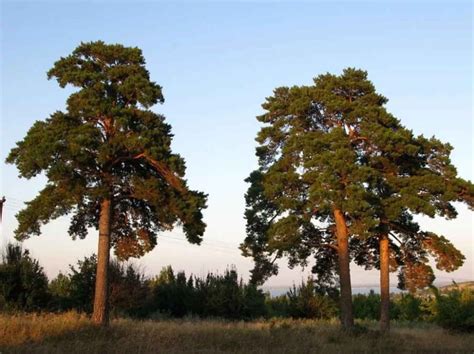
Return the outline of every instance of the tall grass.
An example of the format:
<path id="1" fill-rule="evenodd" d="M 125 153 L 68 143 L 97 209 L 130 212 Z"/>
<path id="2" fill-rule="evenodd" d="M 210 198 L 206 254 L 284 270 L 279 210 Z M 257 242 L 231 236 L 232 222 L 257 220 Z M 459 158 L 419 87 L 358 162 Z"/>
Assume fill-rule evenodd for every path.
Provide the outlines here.
<path id="1" fill-rule="evenodd" d="M 117 319 L 112 321 L 110 328 L 105 329 L 95 327 L 86 316 L 71 312 L 65 314 L 13 315 L 0 315 L 0 352 L 5 353 L 140 353 L 284 353 L 347 353 L 356 352 L 379 353 L 419 352 L 442 353 L 471 353 L 474 349 L 474 334 L 453 334 L 435 326 L 409 327 L 395 324 L 391 334 L 383 337 L 375 330 L 376 322 L 363 322 L 369 325 L 369 331 L 356 335 L 348 335 L 340 331 L 337 321 L 292 320 L 288 319 L 247 322 L 237 322 L 184 319 L 180 320 L 152 321 L 139 321 L 127 319 Z"/>

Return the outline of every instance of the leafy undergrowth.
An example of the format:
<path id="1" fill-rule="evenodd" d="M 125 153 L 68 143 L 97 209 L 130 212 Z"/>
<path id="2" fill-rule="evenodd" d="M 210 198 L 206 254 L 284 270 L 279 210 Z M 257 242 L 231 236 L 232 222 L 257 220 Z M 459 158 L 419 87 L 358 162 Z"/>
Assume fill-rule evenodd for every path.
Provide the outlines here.
<path id="1" fill-rule="evenodd" d="M 455 334 L 430 325 L 412 325 L 394 324 L 390 335 L 381 335 L 376 329 L 376 323 L 363 323 L 370 329 L 355 331 L 359 334 L 348 335 L 340 330 L 336 321 L 288 320 L 275 320 L 248 322 L 233 322 L 213 320 L 193 320 L 139 321 L 127 319 L 119 319 L 113 320 L 110 327 L 105 329 L 94 327 L 86 316 L 71 312 L 63 314 L 19 315 L 0 315 L 0 353 L 7 353 L 191 353 L 348 353 L 352 352 L 383 353 L 417 352 L 442 353 L 472 353 L 474 349 L 474 334 Z"/>

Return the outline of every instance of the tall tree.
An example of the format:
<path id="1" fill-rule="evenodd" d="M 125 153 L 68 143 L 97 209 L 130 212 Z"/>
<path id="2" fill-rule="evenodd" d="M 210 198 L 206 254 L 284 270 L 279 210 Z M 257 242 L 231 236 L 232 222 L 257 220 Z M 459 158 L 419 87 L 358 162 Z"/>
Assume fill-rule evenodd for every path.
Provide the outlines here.
<path id="1" fill-rule="evenodd" d="M 449 147 L 434 139 L 417 138 L 385 109 L 386 98 L 378 94 L 364 71 L 346 68 L 341 76 L 326 74 L 316 78 L 312 87 L 278 88 L 262 107 L 268 111 L 258 119 L 267 125 L 260 131 L 257 141 L 261 144 L 257 149 L 262 177 L 250 179 L 253 184 L 247 195 L 247 209 L 248 236 L 242 246 L 243 250 L 256 259 L 256 271 L 276 272 L 268 255 L 273 253 L 278 256 L 297 254 L 301 265 L 306 263 L 305 257 L 313 253 L 317 261 L 313 270 L 319 274 L 335 268 L 334 253 L 336 249 L 341 290 L 341 308 L 343 325 L 347 328 L 352 325 L 349 262 L 349 236 L 361 245 L 377 244 L 381 262 L 384 305 L 388 303 L 388 237 L 390 233 L 401 233 L 410 238 L 405 254 L 405 269 L 428 271 L 421 261 L 426 258 L 423 253 L 426 248 L 421 240 L 436 239 L 438 245 L 453 246 L 433 234 L 421 233 L 404 224 L 413 212 L 429 215 L 453 215 L 452 200 L 472 199 L 472 184 L 458 178 L 449 160 Z M 277 216 L 270 218 L 261 211 L 270 206 L 278 212 Z M 452 262 L 459 264 L 460 255 L 451 247 Z M 362 257 L 359 252 L 358 263 L 370 263 L 371 259 Z M 260 199 L 251 196 L 260 193 Z M 261 201 L 263 197 L 272 203 Z M 316 227 L 324 223 L 326 228 Z M 259 182 L 260 190 L 254 185 Z M 388 316 L 388 309 L 382 313 Z"/>
<path id="2" fill-rule="evenodd" d="M 372 178 L 368 180 L 366 186 L 374 196 L 374 216 L 378 221 L 378 225 L 370 231 L 375 235 L 378 251 L 375 258 L 380 271 L 382 308 L 381 315 L 381 329 L 385 332 L 389 327 L 389 261 L 393 259 L 392 265 L 401 265 L 400 278 L 411 288 L 430 284 L 435 279 L 426 255 L 431 254 L 437 261 L 437 268 L 451 272 L 462 265 L 464 257 L 447 239 L 430 232 L 420 230 L 418 224 L 413 221 L 413 214 L 423 214 L 431 217 L 440 216 L 451 218 L 456 217 L 456 210 L 452 202 L 457 201 L 466 203 L 472 206 L 473 190 L 472 183 L 459 178 L 456 171 L 449 158 L 452 147 L 433 137 L 428 139 L 422 136 L 415 137 L 410 131 L 398 123 L 390 126 L 389 130 L 374 126 L 368 131 L 355 130 L 361 143 L 358 147 L 362 153 L 362 162 L 372 169 Z M 365 258 L 357 257 L 356 261 L 363 264 L 371 261 L 371 257 Z M 389 252 L 392 248 L 397 252 L 396 257 L 391 257 Z M 398 248 L 391 242 L 390 238 L 399 243 Z"/>
<path id="3" fill-rule="evenodd" d="M 364 72 L 347 68 L 339 78 L 329 74 L 316 77 L 314 86 L 306 87 L 279 88 L 274 91 L 274 96 L 268 98 L 262 107 L 268 112 L 257 118 L 266 125 L 260 132 L 257 139 L 260 145 L 257 149 L 261 169 L 265 176 L 263 184 L 265 196 L 278 205 L 281 215 L 269 229 L 269 245 L 279 249 L 283 255 L 296 252 L 301 256 L 308 256 L 312 252 L 319 261 L 314 270 L 321 272 L 334 266 L 334 251 L 337 252 L 337 269 L 341 291 L 341 320 L 344 328 L 351 328 L 353 324 L 350 272 L 349 235 L 362 237 L 377 223 L 373 216 L 372 193 L 364 186 L 373 173 L 370 167 L 361 162 L 362 156 L 360 147 L 362 140 L 358 134 L 359 130 L 370 127 L 369 123 L 378 123 L 382 119 L 387 129 L 397 121 L 389 115 L 380 116 L 381 108 L 387 99 L 377 93 Z M 300 257 L 300 264 L 305 264 L 304 257 Z"/>
<path id="4" fill-rule="evenodd" d="M 184 159 L 171 151 L 172 129 L 163 116 L 148 109 L 155 104 L 164 102 L 161 87 L 150 80 L 141 49 L 108 44 L 99 41 L 81 44 L 69 55 L 58 60 L 48 74 L 48 78 L 55 78 L 61 87 L 70 85 L 79 89 L 68 97 L 66 112 L 57 111 L 44 121 L 37 121 L 9 155 L 6 162 L 16 164 L 21 177 L 31 178 L 43 172 L 48 180 L 45 188 L 17 216 L 19 223 L 15 236 L 21 240 L 40 233 L 40 226 L 62 215 L 73 214 L 68 234 L 74 237 L 85 238 L 89 226 L 99 230 L 97 273 L 95 291 L 93 319 L 97 324 L 108 324 L 108 269 L 110 248 L 113 247 L 118 258 L 138 257 L 154 248 L 158 232 L 172 229 L 176 223 L 180 223 L 189 242 L 200 244 L 205 227 L 201 211 L 206 205 L 206 194 L 189 189 L 184 178 L 185 168 Z"/>
<path id="5" fill-rule="evenodd" d="M 311 87 L 277 88 L 262 106 L 267 112 L 257 119 L 267 125 L 263 127 L 256 140 L 261 144 L 257 149 L 261 171 L 264 175 L 262 183 L 265 197 L 277 206 L 281 216 L 274 220 L 268 231 L 268 244 L 270 249 L 278 249 L 280 255 L 289 256 L 298 264 L 305 264 L 307 257 L 316 250 L 326 249 L 323 253 L 337 251 L 338 269 L 341 292 L 341 320 L 344 327 L 350 329 L 353 324 L 348 242 L 350 229 L 359 227 L 350 221 L 357 216 L 371 223 L 367 216 L 370 210 L 369 195 L 366 191 L 363 184 L 367 177 L 368 170 L 358 162 L 358 156 L 353 147 L 340 112 L 341 96 L 328 97 L 331 92 L 326 89 L 326 78 L 321 77 L 316 85 L 318 91 Z M 369 92 L 364 103 L 373 105 L 384 99 L 373 92 Z M 359 107 L 353 105 L 346 108 L 348 114 Z"/>

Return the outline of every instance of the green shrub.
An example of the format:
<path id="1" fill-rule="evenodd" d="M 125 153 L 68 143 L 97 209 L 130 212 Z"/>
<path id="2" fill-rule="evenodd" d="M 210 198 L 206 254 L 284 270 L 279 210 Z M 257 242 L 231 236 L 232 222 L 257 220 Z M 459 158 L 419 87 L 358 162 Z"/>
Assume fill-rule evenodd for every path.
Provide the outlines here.
<path id="1" fill-rule="evenodd" d="M 57 311 L 64 311 L 70 309 L 74 309 L 80 312 L 91 313 L 92 309 L 95 289 L 95 284 L 97 260 L 97 256 L 93 255 L 77 262 L 77 266 L 70 266 L 70 272 L 67 276 L 61 273 L 49 283 L 49 291 L 52 297 L 50 304 L 50 309 Z M 148 302 L 148 290 L 143 274 L 137 267 L 132 264 L 126 264 L 121 263 L 116 260 L 111 260 L 109 267 L 109 290 L 110 312 L 114 315 L 122 315 L 134 317 L 143 317 L 146 315 Z"/>
<path id="2" fill-rule="evenodd" d="M 313 279 L 309 277 L 306 282 L 302 281 L 301 285 L 297 287 L 294 285 L 287 294 L 288 300 L 288 312 L 291 317 L 296 318 L 313 318 L 324 319 L 331 318 L 337 315 L 337 304 L 333 299 L 326 295 L 318 292 Z"/>
<path id="3" fill-rule="evenodd" d="M 381 301 L 380 299 L 380 295 L 376 294 L 372 289 L 369 294 L 357 294 L 353 296 L 353 309 L 355 318 L 363 319 L 367 319 L 378 320 L 380 316 L 380 305 Z"/>
<path id="4" fill-rule="evenodd" d="M 274 317 L 289 317 L 289 305 L 288 296 L 284 295 L 273 297 L 268 293 L 265 300 L 265 304 L 267 311 L 267 316 L 271 318 Z"/>
<path id="5" fill-rule="evenodd" d="M 60 272 L 57 277 L 50 282 L 48 288 L 51 295 L 51 301 L 49 305 L 49 308 L 54 311 L 65 311 L 72 308 L 71 295 L 71 280 L 69 276 L 64 274 Z"/>
<path id="6" fill-rule="evenodd" d="M 434 318 L 435 322 L 444 328 L 452 330 L 470 332 L 474 331 L 474 290 L 466 288 L 464 289 L 455 289 L 441 295 L 436 289 L 435 292 L 435 302 L 434 307 L 435 311 Z"/>
<path id="7" fill-rule="evenodd" d="M 398 314 L 398 319 L 410 321 L 417 321 L 422 320 L 425 313 L 423 309 L 422 303 L 422 299 L 411 294 L 402 294 L 397 302 Z"/>
<path id="8" fill-rule="evenodd" d="M 174 317 L 194 316 L 205 317 L 215 317 L 231 319 L 250 319 L 266 316 L 265 295 L 252 284 L 245 284 L 239 278 L 235 269 L 227 269 L 223 275 L 210 273 L 204 278 L 191 277 L 187 280 L 184 272 L 180 272 L 175 276 L 173 269 L 169 266 L 162 270 L 159 276 L 149 282 L 152 292 L 151 304 L 152 312 L 156 312 Z"/>
<path id="9" fill-rule="evenodd" d="M 0 268 L 0 305 L 2 310 L 10 310 L 37 311 L 46 308 L 49 301 L 48 284 L 48 279 L 42 268 L 37 260 L 30 257 L 28 250 L 23 250 L 20 245 L 9 243 L 4 250 L 1 257 Z"/>

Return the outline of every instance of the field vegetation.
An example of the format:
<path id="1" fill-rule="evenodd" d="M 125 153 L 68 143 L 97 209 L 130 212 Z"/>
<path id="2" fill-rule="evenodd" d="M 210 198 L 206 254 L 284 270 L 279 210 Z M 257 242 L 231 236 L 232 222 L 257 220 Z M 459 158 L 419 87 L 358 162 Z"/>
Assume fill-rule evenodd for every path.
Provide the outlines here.
<path id="1" fill-rule="evenodd" d="M 191 318 L 155 321 L 151 320 L 113 319 L 109 328 L 98 327 L 91 322 L 88 316 L 73 311 L 61 314 L 30 314 L 0 315 L 0 352 L 5 353 L 25 352 L 32 353 L 208 353 L 341 353 L 350 352 L 385 353 L 391 352 L 472 353 L 474 346 L 474 334 L 456 333 L 450 332 L 431 324 L 394 321 L 390 335 L 380 335 L 375 321 L 356 321 L 357 332 L 349 336 L 342 332 L 337 320 L 278 319 L 249 321 L 201 320 Z"/>

